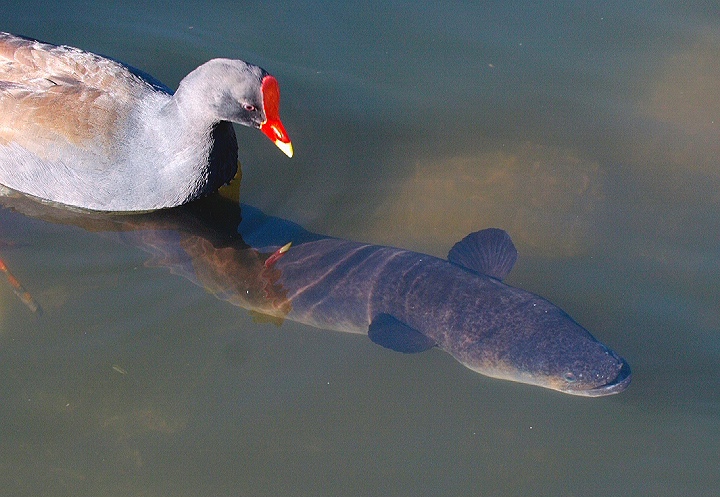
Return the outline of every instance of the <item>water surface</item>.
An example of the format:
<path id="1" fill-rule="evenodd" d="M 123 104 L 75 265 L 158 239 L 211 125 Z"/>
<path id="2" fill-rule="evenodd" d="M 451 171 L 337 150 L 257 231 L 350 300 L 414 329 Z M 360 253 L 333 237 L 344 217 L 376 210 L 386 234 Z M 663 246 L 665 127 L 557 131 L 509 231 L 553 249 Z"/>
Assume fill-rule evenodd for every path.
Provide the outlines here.
<path id="1" fill-rule="evenodd" d="M 362 337 L 318 330 L 290 322 L 266 323 L 152 262 L 146 250 L 100 233 L 0 210 L 0 255 L 42 306 L 42 315 L 32 313 L 0 281 L 0 496 L 219 496 L 486 495 L 491 496 L 716 495 L 720 484 L 720 310 L 718 306 L 720 206 L 719 142 L 720 18 L 713 2 L 692 2 L 676 8 L 662 2 L 490 2 L 478 7 L 471 2 L 282 3 L 216 2 L 127 2 L 115 6 L 58 0 L 29 9 L 24 2 L 5 0 L 1 29 L 110 55 L 145 70 L 173 88 L 188 71 L 213 56 L 235 57 L 258 63 L 278 77 L 282 93 L 281 115 L 297 152 L 290 161 L 255 130 L 239 129 L 243 201 L 322 234 L 407 248 L 440 256 L 468 232 L 495 225 L 509 231 L 521 255 L 507 282 L 548 297 L 631 363 L 634 383 L 622 395 L 597 399 L 575 398 L 542 389 L 480 377 L 440 351 L 408 356 L 390 352 Z"/>

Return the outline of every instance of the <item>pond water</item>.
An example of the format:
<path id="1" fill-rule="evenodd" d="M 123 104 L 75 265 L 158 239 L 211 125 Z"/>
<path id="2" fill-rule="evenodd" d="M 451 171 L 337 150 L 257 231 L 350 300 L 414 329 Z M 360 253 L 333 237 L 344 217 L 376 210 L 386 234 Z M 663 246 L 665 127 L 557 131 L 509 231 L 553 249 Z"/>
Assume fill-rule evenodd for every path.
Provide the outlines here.
<path id="1" fill-rule="evenodd" d="M 34 313 L 0 280 L 0 495 L 15 496 L 464 496 L 717 495 L 720 490 L 720 247 L 720 91 L 720 12 L 714 2 L 551 2 L 327 2 L 127 2 L 111 4 L 59 0 L 34 4 L 4 0 L 2 30 L 103 53 L 142 69 L 174 88 L 191 69 L 212 57 L 238 57 L 263 66 L 280 80 L 281 114 L 297 154 L 289 160 L 254 129 L 237 129 L 243 173 L 241 201 L 325 235 L 405 248 L 442 257 L 453 244 L 471 231 L 495 225 L 509 231 L 521 255 L 507 282 L 547 297 L 630 362 L 634 382 L 620 395 L 591 399 L 479 376 L 439 350 L 405 356 L 382 348 L 361 335 L 324 331 L 287 320 L 280 325 L 235 306 L 159 262 L 144 245 L 115 232 L 0 209 L 0 256 L 43 310 Z"/>

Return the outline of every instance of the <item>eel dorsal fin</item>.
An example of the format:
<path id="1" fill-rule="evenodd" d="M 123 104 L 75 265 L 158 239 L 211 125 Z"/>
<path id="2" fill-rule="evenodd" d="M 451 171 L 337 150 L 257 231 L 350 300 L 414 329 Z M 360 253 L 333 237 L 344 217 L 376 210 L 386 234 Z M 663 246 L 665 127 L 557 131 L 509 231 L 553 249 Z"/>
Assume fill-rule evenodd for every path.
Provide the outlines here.
<path id="1" fill-rule="evenodd" d="M 489 228 L 469 234 L 453 246 L 448 255 L 448 260 L 453 263 L 475 272 L 487 275 L 501 280 L 509 274 L 517 259 L 517 251 L 509 235 L 503 230 L 495 228 Z"/>
<path id="2" fill-rule="evenodd" d="M 389 314 L 381 313 L 373 319 L 369 326 L 368 333 L 369 338 L 375 343 L 384 347 L 398 352 L 407 353 L 416 353 L 428 350 L 436 345 L 436 342 Z"/>

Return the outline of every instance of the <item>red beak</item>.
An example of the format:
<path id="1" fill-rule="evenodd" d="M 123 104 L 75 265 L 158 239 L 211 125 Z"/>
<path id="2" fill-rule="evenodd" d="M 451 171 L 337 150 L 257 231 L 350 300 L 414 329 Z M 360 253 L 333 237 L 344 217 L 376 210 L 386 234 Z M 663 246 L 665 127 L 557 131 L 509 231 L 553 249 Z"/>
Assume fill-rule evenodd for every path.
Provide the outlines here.
<path id="1" fill-rule="evenodd" d="M 263 103 L 266 121 L 260 125 L 260 129 L 269 139 L 289 157 L 293 157 L 293 150 L 291 142 L 287 133 L 279 117 L 279 101 L 280 95 L 278 81 L 272 76 L 268 75 L 263 78 L 261 89 L 263 96 Z"/>

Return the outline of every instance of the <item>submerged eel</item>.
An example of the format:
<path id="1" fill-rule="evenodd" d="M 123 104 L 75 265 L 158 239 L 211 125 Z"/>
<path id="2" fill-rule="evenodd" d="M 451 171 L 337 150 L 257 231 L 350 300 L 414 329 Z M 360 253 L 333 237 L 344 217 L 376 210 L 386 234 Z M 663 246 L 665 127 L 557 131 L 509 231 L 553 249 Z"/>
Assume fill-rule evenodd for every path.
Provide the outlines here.
<path id="1" fill-rule="evenodd" d="M 278 322 L 288 319 L 323 329 L 365 334 L 375 343 L 398 352 L 415 353 L 438 347 L 467 367 L 486 376 L 535 385 L 574 395 L 601 396 L 619 393 L 631 382 L 629 363 L 599 341 L 561 309 L 539 295 L 502 283 L 517 259 L 517 251 L 505 230 L 488 229 L 472 233 L 451 248 L 447 260 L 403 249 L 355 242 L 311 233 L 292 222 L 268 216 L 250 206 L 238 204 L 217 195 L 177 208 L 140 215 L 112 215 L 74 211 L 46 205 L 15 195 L 2 198 L 4 207 L 53 222 L 78 225 L 88 230 L 110 233 L 152 254 L 150 265 L 165 267 L 212 292 L 217 297 Z"/>

